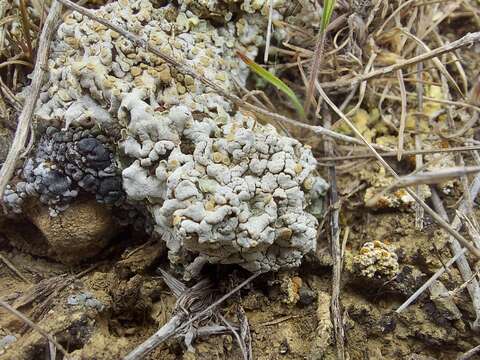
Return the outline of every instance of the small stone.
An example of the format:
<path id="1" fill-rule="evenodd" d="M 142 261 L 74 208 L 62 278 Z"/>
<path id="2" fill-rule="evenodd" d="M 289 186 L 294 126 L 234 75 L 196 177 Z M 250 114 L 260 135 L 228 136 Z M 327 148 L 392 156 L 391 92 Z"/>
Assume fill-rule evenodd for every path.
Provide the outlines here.
<path id="1" fill-rule="evenodd" d="M 300 288 L 299 293 L 299 302 L 303 305 L 307 306 L 312 304 L 316 299 L 316 292 L 304 285 Z"/>

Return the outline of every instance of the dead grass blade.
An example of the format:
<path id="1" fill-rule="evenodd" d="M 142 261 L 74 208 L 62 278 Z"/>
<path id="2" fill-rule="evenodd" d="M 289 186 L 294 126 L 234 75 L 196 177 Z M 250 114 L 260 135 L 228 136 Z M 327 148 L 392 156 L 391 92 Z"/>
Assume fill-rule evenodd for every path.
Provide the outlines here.
<path id="1" fill-rule="evenodd" d="M 264 57 L 264 63 L 267 64 L 268 62 L 270 47 L 272 32 L 272 28 L 273 8 L 273 0 L 269 0 L 269 8 L 268 19 L 267 30 L 266 41 Z"/>
<path id="2" fill-rule="evenodd" d="M 329 206 L 333 209 L 330 215 L 330 234 L 331 250 L 333 259 L 332 286 L 331 307 L 333 320 L 337 354 L 337 359 L 341 360 L 345 359 L 345 332 L 343 324 L 340 300 L 341 279 L 343 258 L 342 260 L 342 252 L 340 242 L 340 229 L 339 225 L 340 207 L 337 186 L 337 178 L 335 166 L 332 164 L 328 170 L 328 179 L 330 184 L 329 195 Z M 328 155 L 333 155 L 334 144 L 330 141 L 325 141 L 325 150 Z M 331 116 L 328 111 L 324 111 L 323 117 L 327 129 L 331 124 Z"/>
<path id="3" fill-rule="evenodd" d="M 141 359 L 156 348 L 162 343 L 178 333 L 185 330 L 198 320 L 199 320 L 209 313 L 231 296 L 252 281 L 262 273 L 258 272 L 252 275 L 226 294 L 221 297 L 217 300 L 209 305 L 197 311 L 195 316 L 191 317 L 188 321 L 185 321 L 185 312 L 180 312 L 172 317 L 166 325 L 165 325 L 149 338 L 124 357 L 123 360 L 137 360 Z"/>
<path id="4" fill-rule="evenodd" d="M 28 318 L 23 314 L 12 307 L 7 303 L 1 300 L 0 301 L 0 306 L 10 313 L 18 318 L 23 322 L 38 332 L 49 341 L 53 343 L 58 348 L 56 349 L 60 350 L 67 358 L 68 354 L 61 344 L 57 342 L 53 336 L 49 334 L 44 330 Z"/>
<path id="5" fill-rule="evenodd" d="M 446 269 L 455 263 L 460 256 L 464 255 L 467 250 L 465 247 L 461 252 L 457 254 L 448 261 L 445 265 L 446 266 L 441 268 L 433 275 L 416 291 L 403 303 L 399 307 L 396 311 L 396 313 L 400 313 L 403 311 L 417 299 L 424 291 L 446 271 Z"/>
<path id="6" fill-rule="evenodd" d="M 472 326 L 473 330 L 479 330 L 480 326 L 480 285 L 477 279 L 475 277 L 471 282 L 467 284 L 467 289 L 471 299 L 472 299 L 472 304 L 475 312 L 476 318 Z M 466 257 L 463 255 L 456 260 L 457 266 L 463 280 L 466 281 L 472 278 L 473 273 L 468 262 Z M 432 196 L 432 202 L 437 212 L 448 222 L 448 217 L 441 200 L 435 189 L 431 188 Z M 476 198 L 480 190 L 480 176 L 477 175 L 471 185 L 470 189 L 467 189 L 471 198 Z M 454 255 L 460 254 L 463 250 L 460 243 L 454 238 L 450 236 L 449 243 L 451 251 Z M 461 219 L 456 215 L 452 223 L 452 228 L 459 230 L 462 226 Z M 465 198 L 459 207 L 459 210 L 463 212 L 469 207 L 469 203 L 468 198 Z"/>
<path id="7" fill-rule="evenodd" d="M 436 68 L 445 76 L 462 98 L 465 98 L 465 95 L 455 80 L 450 74 L 441 61 L 437 58 L 433 58 L 432 61 Z M 404 29 L 399 29 L 403 32 L 402 33 L 409 37 L 419 44 L 426 52 L 431 51 L 429 47 L 421 40 L 416 36 Z"/>
<path id="8" fill-rule="evenodd" d="M 21 60 L 8 60 L 10 61 L 6 61 L 0 64 L 0 69 L 4 67 L 10 66 L 13 65 L 20 65 L 25 66 L 31 68 L 33 68 L 32 64 L 28 62 Z"/>
<path id="9" fill-rule="evenodd" d="M 434 154 L 436 153 L 461 152 L 467 152 L 476 150 L 480 150 L 480 145 L 475 146 L 457 147 L 448 148 L 432 149 L 414 150 L 404 151 L 402 155 Z M 373 158 L 376 156 L 368 152 L 368 154 L 349 155 L 345 156 L 329 157 L 322 157 L 316 158 L 320 161 L 342 161 L 362 159 Z M 398 152 L 389 152 L 387 153 L 378 153 L 383 157 L 396 157 Z"/>
<path id="10" fill-rule="evenodd" d="M 406 188 L 407 193 L 418 203 L 422 206 L 429 215 L 446 231 L 456 239 L 472 253 L 476 257 L 480 259 L 480 251 L 459 233 L 454 229 L 439 215 L 434 211 L 413 191 L 408 188 Z M 352 123 L 336 106 L 325 93 L 317 81 L 317 87 L 323 99 L 334 111 L 337 115 L 341 117 L 358 137 L 366 144 L 369 149 L 375 156 L 381 164 L 395 179 L 399 179 L 398 175 L 394 170 L 379 154 Z"/>
<path id="11" fill-rule="evenodd" d="M 393 188 L 400 188 L 414 185 L 425 184 L 438 184 L 451 179 L 459 178 L 466 175 L 480 172 L 480 166 L 473 166 L 469 167 L 459 167 L 445 168 L 423 173 L 419 173 L 414 175 L 401 177 L 394 184 Z"/>
<path id="12" fill-rule="evenodd" d="M 31 30 L 30 22 L 30 18 L 29 18 L 26 5 L 25 0 L 20 0 L 19 4 L 21 23 L 22 23 L 23 31 L 28 51 L 28 59 L 33 62 L 33 51 L 32 40 L 30 34 L 30 28 Z"/>
<path id="13" fill-rule="evenodd" d="M 457 358 L 457 360 L 466 360 L 470 359 L 477 354 L 480 353 L 480 345 L 479 345 L 475 347 L 466 352 Z"/>
<path id="14" fill-rule="evenodd" d="M 432 50 L 405 60 L 397 62 L 398 63 L 375 70 L 366 74 L 356 76 L 348 79 L 344 79 L 328 83 L 322 84 L 322 88 L 333 88 L 352 87 L 358 83 L 386 75 L 387 74 L 406 67 L 438 57 L 446 53 L 448 53 L 464 47 L 470 46 L 480 41 L 480 32 L 476 32 L 472 33 L 469 33 L 459 39 L 452 42 L 436 48 Z"/>
<path id="15" fill-rule="evenodd" d="M 26 144 L 33 114 L 37 100 L 47 67 L 47 60 L 50 43 L 53 37 L 60 18 L 62 6 L 59 2 L 54 1 L 52 5 L 48 16 L 41 34 L 36 61 L 34 69 L 30 93 L 23 107 L 23 109 L 19 117 L 17 128 L 14 139 L 6 159 L 0 171 L 0 193 L 1 201 L 3 204 L 3 195 L 5 188 L 12 176 L 19 156 L 23 150 Z"/>
<path id="16" fill-rule="evenodd" d="M 321 22 L 321 25 L 313 56 L 313 60 L 307 88 L 306 93 L 306 97 L 304 105 L 304 111 L 307 115 L 314 96 L 315 86 L 316 81 L 317 81 L 322 59 L 325 43 L 327 28 L 331 18 L 335 4 L 336 0 L 324 0 L 324 5 Z"/>
<path id="17" fill-rule="evenodd" d="M 403 78 L 403 73 L 400 68 L 397 72 L 398 83 L 399 83 L 402 102 L 401 100 L 401 111 L 400 124 L 398 138 L 398 147 L 397 160 L 401 162 L 403 152 L 404 144 L 404 135 L 406 123 L 407 113 L 407 100 L 405 84 Z"/>
<path id="18" fill-rule="evenodd" d="M 0 261 L 1 261 L 14 273 L 23 281 L 28 284 L 32 284 L 31 283 L 8 259 L 1 254 L 0 255 Z"/>

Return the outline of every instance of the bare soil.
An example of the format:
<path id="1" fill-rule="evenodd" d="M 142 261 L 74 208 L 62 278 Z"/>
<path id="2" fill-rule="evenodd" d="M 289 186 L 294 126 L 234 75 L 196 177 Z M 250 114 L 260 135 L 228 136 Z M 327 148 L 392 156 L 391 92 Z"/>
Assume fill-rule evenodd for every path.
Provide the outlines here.
<path id="1" fill-rule="evenodd" d="M 175 299 L 154 269 L 159 266 L 166 266 L 164 256 L 156 257 L 164 250 L 157 244 L 135 244 L 130 234 L 124 234 L 114 240 L 108 249 L 95 260 L 72 268 L 37 256 L 31 256 L 14 248 L 2 240 L 0 254 L 9 260 L 30 283 L 26 283 L 6 266 L 0 267 L 0 298 L 8 301 L 55 337 L 68 350 L 81 359 L 118 359 L 143 341 L 171 317 Z M 395 246 L 402 266 L 401 274 L 387 284 L 359 279 L 348 271 L 344 273 L 341 296 L 346 334 L 346 348 L 350 359 L 453 359 L 478 344 L 480 337 L 469 328 L 475 318 L 470 299 L 461 291 L 454 300 L 462 314 L 462 319 L 450 320 L 430 298 L 428 292 L 401 314 L 395 314 L 395 309 L 435 271 L 442 266 L 438 257 L 446 257 L 445 250 L 436 251 L 432 243 L 441 248 L 446 239 L 434 224 L 419 232 L 410 225 L 414 219 L 411 213 L 360 211 L 356 209 L 343 213 L 343 222 L 350 227 L 345 268 L 349 268 L 349 254 L 356 251 L 365 241 L 379 239 Z M 317 257 L 310 257 L 298 271 L 264 275 L 227 301 L 222 308 L 226 316 L 234 314 L 234 309 L 239 303 L 245 310 L 251 327 L 254 359 L 336 359 L 330 315 L 331 268 L 326 240 L 321 237 Z M 154 359 L 242 359 L 241 353 L 233 337 L 228 334 L 195 341 L 195 353 L 189 352 L 181 342 L 173 340 L 167 342 L 147 358 Z M 11 334 L 19 338 L 14 344 L 2 350 L 0 359 L 42 359 L 47 355 L 48 343 L 40 334 L 28 328 L 14 316 L 0 309 L 0 337 Z M 212 267 L 204 274 L 215 280 L 221 293 L 249 275 L 240 269 Z M 101 308 L 86 303 L 72 304 L 72 296 L 87 294 L 102 304 Z M 453 267 L 441 280 L 449 287 L 462 282 Z M 84 275 L 74 275 L 86 270 Z M 301 286 L 288 286 L 293 283 Z"/>

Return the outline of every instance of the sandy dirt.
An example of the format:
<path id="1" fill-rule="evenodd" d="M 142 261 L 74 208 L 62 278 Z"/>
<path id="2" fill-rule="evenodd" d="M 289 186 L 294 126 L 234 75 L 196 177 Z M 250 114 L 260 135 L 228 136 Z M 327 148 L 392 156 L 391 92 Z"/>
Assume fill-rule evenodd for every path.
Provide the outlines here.
<path id="1" fill-rule="evenodd" d="M 67 350 L 80 359 L 118 359 L 154 332 L 172 316 L 175 299 L 155 271 L 158 266 L 166 267 L 162 246 L 150 243 L 135 245 L 129 234 L 123 234 L 111 242 L 110 247 L 95 260 L 72 267 L 21 252 L 2 241 L 0 254 L 9 260 L 30 283 L 26 283 L 6 266 L 0 267 L 0 298 L 8 301 L 55 337 Z M 410 213 L 379 213 L 363 211 L 347 211 L 343 220 L 350 228 L 345 266 L 348 271 L 351 255 L 365 242 L 373 239 L 387 241 L 396 249 L 401 265 L 400 275 L 387 283 L 359 278 L 346 270 L 343 279 L 341 298 L 344 314 L 347 353 L 351 359 L 452 359 L 476 345 L 480 339 L 469 327 L 475 316 L 468 296 L 461 291 L 453 300 L 461 312 L 461 319 L 454 319 L 431 299 L 428 292 L 401 314 L 395 314 L 395 309 L 441 265 L 438 256 L 445 258 L 444 249 L 437 253 L 432 244 L 434 240 L 438 248 L 445 240 L 443 234 L 432 225 L 420 233 L 408 225 L 414 220 Z M 333 330 L 329 311 L 331 280 L 328 254 L 307 261 L 298 271 L 263 275 L 224 304 L 222 310 L 227 317 L 235 315 L 235 307 L 241 304 L 249 320 L 253 339 L 254 359 L 336 359 L 333 343 Z M 167 341 L 148 358 L 181 359 L 242 359 L 239 348 L 231 334 L 196 340 L 194 354 L 178 341 Z M 13 335 L 19 338 L 15 343 L 2 349 L 0 359 L 43 359 L 48 347 L 45 339 L 35 331 L 29 329 L 17 318 L 1 310 L 0 315 L 0 336 Z M 211 267 L 205 274 L 215 280 L 220 293 L 249 275 L 238 269 Z M 455 268 L 440 279 L 449 289 L 462 282 Z M 325 239 L 320 238 L 319 252 L 325 251 Z"/>

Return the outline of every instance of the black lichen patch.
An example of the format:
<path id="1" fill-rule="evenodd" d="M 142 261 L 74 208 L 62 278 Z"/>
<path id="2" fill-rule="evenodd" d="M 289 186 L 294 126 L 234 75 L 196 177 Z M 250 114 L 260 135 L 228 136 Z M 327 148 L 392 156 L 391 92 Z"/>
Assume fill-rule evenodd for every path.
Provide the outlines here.
<path id="1" fill-rule="evenodd" d="M 72 128 L 65 130 L 59 130 L 54 127 L 48 127 L 38 142 L 34 152 L 25 163 L 18 182 L 13 189 L 11 185 L 5 193 L 4 201 L 12 211 L 19 213 L 26 198 L 33 197 L 39 198 L 40 202 L 51 207 L 55 211 L 61 211 L 75 198 L 81 193 L 89 193 L 95 196 L 98 202 L 110 205 L 120 205 L 125 198 L 122 188 L 122 182 L 120 172 L 115 163 L 114 148 L 106 136 L 102 135 L 97 129 Z"/>

